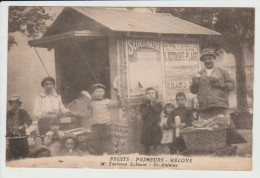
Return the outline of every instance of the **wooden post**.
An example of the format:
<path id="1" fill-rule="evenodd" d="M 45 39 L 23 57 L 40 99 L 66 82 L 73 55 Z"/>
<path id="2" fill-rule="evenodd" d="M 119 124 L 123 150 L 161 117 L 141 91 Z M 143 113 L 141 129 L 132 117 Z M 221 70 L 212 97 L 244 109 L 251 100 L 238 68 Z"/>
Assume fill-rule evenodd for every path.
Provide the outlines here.
<path id="1" fill-rule="evenodd" d="M 60 48 L 56 48 L 54 49 L 55 57 L 55 62 L 56 78 L 56 89 L 60 92 L 62 88 L 61 89 L 62 85 L 62 57 L 63 59 L 62 54 L 62 50 Z"/>
<path id="2" fill-rule="evenodd" d="M 163 41 L 160 37 L 160 49 L 161 65 L 161 69 L 162 87 L 163 97 L 163 101 L 166 101 L 166 103 L 168 102 L 166 92 L 166 85 L 165 80 L 166 82 L 165 77 L 165 61 L 164 56 L 163 45 Z"/>

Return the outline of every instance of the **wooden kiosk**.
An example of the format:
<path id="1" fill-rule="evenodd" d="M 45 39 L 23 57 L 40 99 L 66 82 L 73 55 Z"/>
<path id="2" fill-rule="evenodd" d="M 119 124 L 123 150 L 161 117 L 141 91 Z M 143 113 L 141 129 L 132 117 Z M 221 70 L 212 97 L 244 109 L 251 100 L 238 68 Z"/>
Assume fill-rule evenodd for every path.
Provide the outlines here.
<path id="1" fill-rule="evenodd" d="M 138 110 L 144 94 L 146 87 L 155 87 L 159 92 L 159 98 L 164 103 L 172 102 L 175 105 L 175 96 L 177 92 L 182 91 L 187 94 L 188 105 L 190 105 L 191 100 L 194 96 L 189 91 L 189 85 L 191 81 L 191 77 L 196 74 L 200 67 L 199 57 L 200 51 L 198 39 L 203 35 L 219 35 L 219 33 L 175 17 L 168 14 L 145 13 L 104 8 L 82 7 L 66 7 L 48 29 L 42 38 L 29 41 L 29 45 L 35 47 L 48 48 L 48 50 L 55 49 L 55 59 L 57 88 L 61 95 L 64 103 L 68 103 L 77 98 L 82 90 L 89 90 L 92 84 L 97 83 L 101 83 L 107 86 L 107 97 L 111 98 L 115 100 L 115 94 L 112 87 L 117 83 L 120 87 L 120 92 L 125 104 L 125 109 L 115 109 L 112 114 L 113 121 L 113 133 L 115 140 L 116 151 L 122 153 L 131 153 L 140 151 L 139 138 L 139 134 L 142 122 L 138 114 Z"/>

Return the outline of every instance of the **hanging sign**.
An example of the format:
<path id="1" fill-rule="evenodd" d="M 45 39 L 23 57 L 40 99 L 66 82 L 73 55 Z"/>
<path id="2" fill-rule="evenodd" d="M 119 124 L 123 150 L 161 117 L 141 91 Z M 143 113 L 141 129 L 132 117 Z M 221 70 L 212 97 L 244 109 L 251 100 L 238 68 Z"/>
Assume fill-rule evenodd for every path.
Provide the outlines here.
<path id="1" fill-rule="evenodd" d="M 160 45 L 159 41 L 154 40 L 150 39 L 128 39 L 127 42 L 128 47 L 128 51 L 129 55 L 133 55 L 135 51 L 142 48 L 146 48 L 151 49 L 160 50 Z"/>

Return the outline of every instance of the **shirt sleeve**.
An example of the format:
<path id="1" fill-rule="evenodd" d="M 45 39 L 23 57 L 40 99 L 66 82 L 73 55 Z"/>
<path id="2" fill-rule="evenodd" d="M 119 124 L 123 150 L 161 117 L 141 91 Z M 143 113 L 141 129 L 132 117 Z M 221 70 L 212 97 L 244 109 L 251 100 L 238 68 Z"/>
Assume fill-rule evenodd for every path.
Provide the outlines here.
<path id="1" fill-rule="evenodd" d="M 199 89 L 199 85 L 197 84 L 191 84 L 190 87 L 190 92 L 193 94 L 197 94 Z"/>
<path id="2" fill-rule="evenodd" d="M 40 96 L 41 95 L 37 95 L 35 101 L 33 112 L 34 117 L 36 117 L 38 119 L 42 119 L 44 116 L 44 114 L 41 107 L 41 101 L 42 103 L 41 99 L 42 100 Z"/>
<path id="3" fill-rule="evenodd" d="M 187 118 L 186 116 L 185 121 L 186 127 L 187 127 L 192 125 L 192 113 L 190 109 L 187 109 Z"/>
<path id="4" fill-rule="evenodd" d="M 225 90 L 226 89 L 228 91 L 233 91 L 235 88 L 235 82 L 230 76 L 228 72 L 229 71 L 224 70 L 224 83 L 222 84 Z"/>
<path id="5" fill-rule="evenodd" d="M 66 114 L 69 110 L 65 108 L 62 102 L 61 96 L 59 95 L 58 94 L 59 103 L 59 107 L 61 108 L 59 108 L 62 114 Z"/>
<path id="6" fill-rule="evenodd" d="M 153 107 L 158 114 L 159 114 L 163 111 L 163 107 L 161 103 L 159 102 L 157 103 L 156 103 Z"/>
<path id="7" fill-rule="evenodd" d="M 143 104 L 140 105 L 139 112 L 141 115 L 143 120 L 145 120 L 147 116 L 149 111 L 148 110 L 149 107 L 148 104 L 143 103 Z"/>
<path id="8" fill-rule="evenodd" d="M 24 116 L 25 122 L 28 127 L 32 124 L 32 120 L 29 114 L 25 111 L 24 112 Z"/>
<path id="9" fill-rule="evenodd" d="M 122 107 L 122 101 L 120 97 L 117 98 L 118 101 L 109 100 L 109 101 L 108 103 L 109 107 L 113 108 L 117 108 Z"/>

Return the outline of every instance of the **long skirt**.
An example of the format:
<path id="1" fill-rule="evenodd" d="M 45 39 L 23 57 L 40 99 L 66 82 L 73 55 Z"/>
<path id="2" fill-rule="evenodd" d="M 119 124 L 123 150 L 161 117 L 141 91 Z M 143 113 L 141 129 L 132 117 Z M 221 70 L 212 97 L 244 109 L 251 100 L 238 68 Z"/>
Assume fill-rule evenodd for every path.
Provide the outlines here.
<path id="1" fill-rule="evenodd" d="M 162 137 L 161 129 L 158 123 L 156 122 L 144 122 L 142 127 L 141 134 L 140 143 L 146 146 L 156 146 L 160 144 Z"/>
<path id="2" fill-rule="evenodd" d="M 49 131 L 51 130 L 50 123 L 50 119 L 44 118 L 42 120 L 41 118 L 38 122 L 38 126 L 40 135 L 44 135 Z"/>

